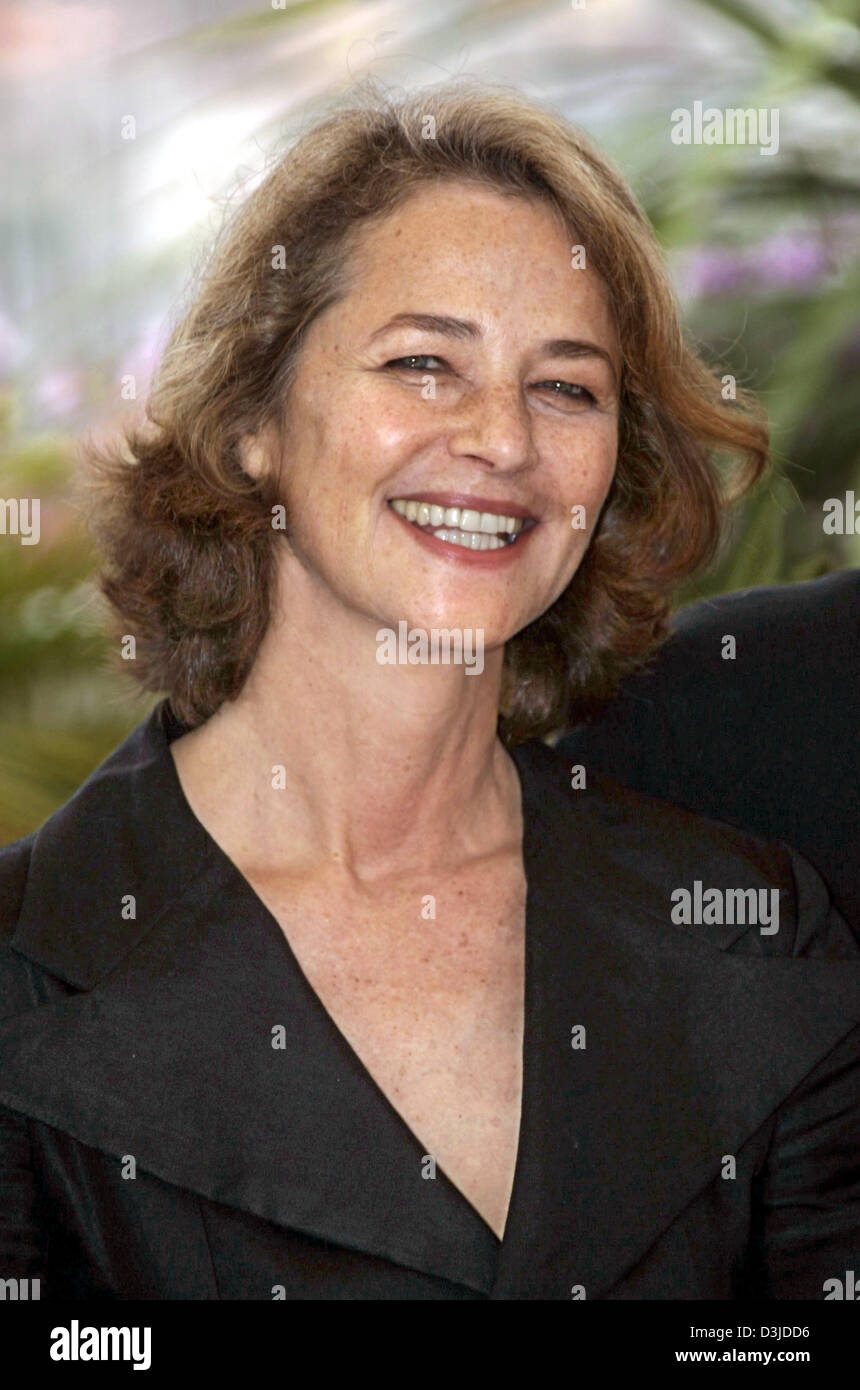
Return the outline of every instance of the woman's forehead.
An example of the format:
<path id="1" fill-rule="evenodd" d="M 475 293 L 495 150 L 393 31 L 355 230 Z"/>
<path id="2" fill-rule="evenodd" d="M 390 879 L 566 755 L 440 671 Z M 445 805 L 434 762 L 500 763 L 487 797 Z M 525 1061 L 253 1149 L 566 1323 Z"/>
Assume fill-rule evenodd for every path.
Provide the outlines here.
<path id="1" fill-rule="evenodd" d="M 541 259 L 552 253 L 565 259 L 570 237 L 556 209 L 544 200 L 485 186 L 471 181 L 451 179 L 419 186 L 387 213 L 356 229 L 353 253 L 358 264 L 387 260 L 396 252 L 398 260 L 431 261 L 431 253 L 443 253 L 448 246 L 472 255 L 499 253 L 515 254 L 520 249 L 539 244 Z"/>
<path id="2" fill-rule="evenodd" d="M 507 321 L 532 335 L 530 320 L 542 339 L 562 339 L 582 330 L 583 321 L 610 346 L 615 342 L 615 327 L 605 284 L 588 263 L 587 251 L 576 245 L 551 208 L 541 203 L 469 184 L 447 183 L 418 191 L 383 219 L 364 229 L 353 249 L 346 293 L 333 309 L 333 318 L 350 320 L 358 332 L 374 335 L 390 320 L 408 314 L 425 314 L 474 322 L 484 331 Z"/>

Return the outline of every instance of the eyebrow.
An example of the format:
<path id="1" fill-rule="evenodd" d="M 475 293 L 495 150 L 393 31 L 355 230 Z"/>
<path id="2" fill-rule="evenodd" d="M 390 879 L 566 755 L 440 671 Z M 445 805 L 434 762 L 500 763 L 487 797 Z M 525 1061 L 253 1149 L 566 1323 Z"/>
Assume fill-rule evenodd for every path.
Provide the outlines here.
<path id="1" fill-rule="evenodd" d="M 441 334 L 460 340 L 474 340 L 481 337 L 481 329 L 475 322 L 448 316 L 419 312 L 405 312 L 396 315 L 372 334 L 367 342 L 371 343 L 397 327 L 410 326 L 420 330 Z M 590 340 L 557 338 L 544 341 L 539 347 L 541 354 L 573 360 L 591 356 L 595 356 L 605 361 L 617 383 L 617 375 L 614 363 L 609 352 Z"/>

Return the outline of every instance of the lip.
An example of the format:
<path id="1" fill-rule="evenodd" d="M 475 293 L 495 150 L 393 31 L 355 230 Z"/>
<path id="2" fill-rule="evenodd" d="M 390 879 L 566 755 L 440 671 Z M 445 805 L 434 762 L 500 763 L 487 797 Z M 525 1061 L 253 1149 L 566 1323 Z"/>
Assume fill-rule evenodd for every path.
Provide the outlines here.
<path id="1" fill-rule="evenodd" d="M 431 505 L 438 505 L 446 508 L 453 507 L 464 508 L 527 520 L 537 521 L 536 517 L 520 504 L 502 499 L 494 499 L 466 494 L 433 492 L 421 492 L 417 493 L 396 493 L 386 500 L 389 504 L 394 499 L 406 501 L 426 502 Z"/>
<path id="2" fill-rule="evenodd" d="M 492 550 L 474 551 L 461 546 L 440 540 L 431 533 L 422 530 L 397 512 L 390 505 L 386 505 L 386 510 L 396 522 L 403 526 L 416 540 L 433 554 L 451 563 L 493 570 L 504 568 L 514 563 L 524 548 L 528 546 L 531 537 L 539 526 L 539 522 L 522 531 L 516 542 Z M 441 494 L 423 494 L 412 498 L 402 500 L 430 501 Z M 463 507 L 464 502 L 449 501 L 447 505 Z M 505 512 L 504 515 L 518 515 L 521 513 Z M 441 499 L 437 505 L 444 505 Z M 488 506 L 482 510 L 492 510 Z"/>

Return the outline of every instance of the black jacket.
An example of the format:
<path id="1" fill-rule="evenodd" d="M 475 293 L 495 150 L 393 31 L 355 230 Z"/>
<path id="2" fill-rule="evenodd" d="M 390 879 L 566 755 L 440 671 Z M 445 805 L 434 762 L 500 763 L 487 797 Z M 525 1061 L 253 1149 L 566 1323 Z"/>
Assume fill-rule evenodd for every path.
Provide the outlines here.
<path id="1" fill-rule="evenodd" d="M 620 782 L 771 839 L 784 839 L 803 853 L 825 879 L 834 902 L 860 939 L 860 740 L 858 736 L 858 688 L 860 684 L 860 568 L 801 583 L 751 589 L 698 602 L 676 615 L 673 634 L 649 669 L 633 675 L 595 724 L 577 728 L 557 744 L 569 761 L 598 769 Z M 722 659 L 723 636 L 734 635 L 738 647 L 734 660 Z"/>
<path id="2" fill-rule="evenodd" d="M 539 741 L 515 751 L 523 792 L 528 899 L 523 1118 L 511 1209 L 502 1243 L 442 1171 L 428 1178 L 422 1146 L 381 1092 L 305 979 L 274 917 L 192 814 L 182 792 L 167 744 L 179 729 L 162 703 L 43 827 L 0 853 L 3 945 L 0 957 L 0 1277 L 40 1278 L 42 1298 L 257 1299 L 572 1299 L 825 1298 L 825 1282 L 860 1267 L 860 1184 L 857 1125 L 860 1030 L 860 950 L 809 864 L 796 854 L 598 777 L 572 791 L 566 761 Z M 677 925 L 671 919 L 671 893 L 698 881 L 706 888 L 779 889 L 779 931 L 769 936 L 754 925 Z M 271 1046 L 278 1024 L 287 1045 Z"/>

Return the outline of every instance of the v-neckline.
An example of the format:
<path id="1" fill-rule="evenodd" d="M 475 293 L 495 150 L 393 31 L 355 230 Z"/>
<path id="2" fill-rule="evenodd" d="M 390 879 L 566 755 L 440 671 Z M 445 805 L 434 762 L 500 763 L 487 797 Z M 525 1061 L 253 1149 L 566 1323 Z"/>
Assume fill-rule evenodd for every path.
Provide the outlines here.
<path id="1" fill-rule="evenodd" d="M 529 871 L 534 861 L 533 817 L 530 813 L 530 785 L 525 770 L 524 745 L 510 750 L 519 783 L 523 833 L 521 849 L 526 889 L 524 916 L 524 963 L 522 989 L 521 1096 L 514 1175 L 501 1239 L 459 1186 L 437 1162 L 436 1175 L 472 1220 L 478 1223 L 484 1237 L 491 1239 L 498 1257 L 508 1239 L 523 1180 L 524 1146 L 531 1110 L 535 1048 L 531 1033 L 536 1014 L 534 992 L 536 977 L 534 961 L 536 917 Z M 344 1052 L 358 1078 L 373 1090 L 409 1144 L 425 1149 L 425 1144 L 390 1099 L 327 1008 L 305 972 L 280 923 L 249 880 L 196 815 L 184 791 L 169 745 L 186 730 L 164 701 L 162 723 L 170 781 L 183 812 L 199 827 L 210 855 L 224 873 L 252 903 L 270 936 L 274 933 L 286 955 L 288 966 L 308 1005 L 339 1049 Z"/>

